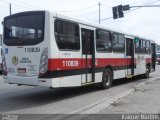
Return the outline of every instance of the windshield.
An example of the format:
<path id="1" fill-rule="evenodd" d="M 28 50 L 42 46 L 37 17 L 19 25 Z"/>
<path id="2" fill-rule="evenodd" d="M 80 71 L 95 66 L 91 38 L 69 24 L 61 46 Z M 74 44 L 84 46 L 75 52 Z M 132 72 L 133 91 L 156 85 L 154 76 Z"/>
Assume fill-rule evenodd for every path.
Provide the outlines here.
<path id="1" fill-rule="evenodd" d="M 22 45 L 32 45 L 40 43 L 44 38 L 44 12 L 25 12 L 27 13 L 22 13 L 16 14 L 12 16 L 6 17 L 4 20 L 4 44 L 11 46 L 17 45 L 15 46 Z"/>

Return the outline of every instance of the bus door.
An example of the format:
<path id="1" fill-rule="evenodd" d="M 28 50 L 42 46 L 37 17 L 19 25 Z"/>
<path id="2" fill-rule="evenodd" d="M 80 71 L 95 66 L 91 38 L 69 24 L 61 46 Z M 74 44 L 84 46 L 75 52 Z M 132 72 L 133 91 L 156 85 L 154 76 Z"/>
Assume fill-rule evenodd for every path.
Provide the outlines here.
<path id="1" fill-rule="evenodd" d="M 141 53 L 140 57 L 141 69 L 141 74 L 147 73 L 146 72 L 146 50 L 145 45 L 146 47 L 145 42 L 146 44 L 145 40 L 141 39 Z"/>
<path id="2" fill-rule="evenodd" d="M 152 69 L 155 70 L 156 62 L 156 51 L 155 47 L 156 49 L 155 43 L 151 43 L 151 48 L 152 60 Z"/>
<path id="3" fill-rule="evenodd" d="M 134 49 L 133 40 L 134 39 L 126 38 L 126 53 L 127 63 L 126 76 L 128 77 L 134 75 Z"/>
<path id="4" fill-rule="evenodd" d="M 82 71 L 84 72 L 82 76 L 82 84 L 85 83 L 94 82 L 95 76 L 95 56 L 94 41 L 94 30 L 91 30 L 82 28 L 81 30 L 82 46 L 82 52 L 83 66 L 84 70 Z"/>
<path id="5" fill-rule="evenodd" d="M 134 74 L 137 75 L 141 74 L 141 40 L 138 38 L 134 38 L 135 40 L 134 41 L 135 53 L 134 57 L 135 55 L 135 60 L 136 68 L 134 70 Z"/>

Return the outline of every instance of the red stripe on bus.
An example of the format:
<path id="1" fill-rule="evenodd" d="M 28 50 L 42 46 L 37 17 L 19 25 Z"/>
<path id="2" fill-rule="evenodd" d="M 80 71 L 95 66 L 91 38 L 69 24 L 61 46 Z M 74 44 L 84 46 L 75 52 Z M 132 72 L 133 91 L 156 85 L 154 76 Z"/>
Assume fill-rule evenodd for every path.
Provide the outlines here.
<path id="1" fill-rule="evenodd" d="M 95 63 L 96 62 L 99 63 L 95 66 L 100 67 L 106 67 L 107 65 L 116 66 L 124 66 L 131 65 L 131 58 L 108 58 L 104 59 L 96 59 Z"/>
<path id="2" fill-rule="evenodd" d="M 66 70 L 77 69 L 86 68 L 86 63 L 86 59 L 78 58 L 65 58 L 61 59 L 49 59 L 48 62 L 48 70 L 52 71 L 55 70 Z M 126 66 L 131 65 L 131 58 L 96 58 L 95 61 L 95 67 L 106 67 L 107 65 L 116 66 Z M 87 61 L 88 62 L 87 65 L 89 68 L 92 64 L 92 60 L 90 57 Z"/>

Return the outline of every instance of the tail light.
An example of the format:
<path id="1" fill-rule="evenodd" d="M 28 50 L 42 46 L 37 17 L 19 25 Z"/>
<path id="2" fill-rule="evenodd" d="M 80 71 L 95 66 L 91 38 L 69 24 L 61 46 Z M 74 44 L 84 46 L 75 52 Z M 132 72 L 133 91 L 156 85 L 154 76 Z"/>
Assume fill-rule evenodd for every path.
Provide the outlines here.
<path id="1" fill-rule="evenodd" d="M 1 50 L 2 62 L 2 71 L 3 75 L 7 75 L 7 71 L 6 60 L 4 55 L 3 50 Z"/>
<path id="2" fill-rule="evenodd" d="M 46 73 L 48 69 L 48 48 L 45 48 L 42 53 L 41 55 L 40 62 L 39 73 L 42 74 Z"/>

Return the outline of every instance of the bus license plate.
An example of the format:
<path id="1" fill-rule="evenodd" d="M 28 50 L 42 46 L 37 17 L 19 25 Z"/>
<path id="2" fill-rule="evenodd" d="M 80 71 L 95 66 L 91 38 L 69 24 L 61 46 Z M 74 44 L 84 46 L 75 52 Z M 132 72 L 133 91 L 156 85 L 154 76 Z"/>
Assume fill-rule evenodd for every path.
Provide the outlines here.
<path id="1" fill-rule="evenodd" d="M 26 73 L 26 68 L 17 68 L 17 72 L 20 73 Z"/>

